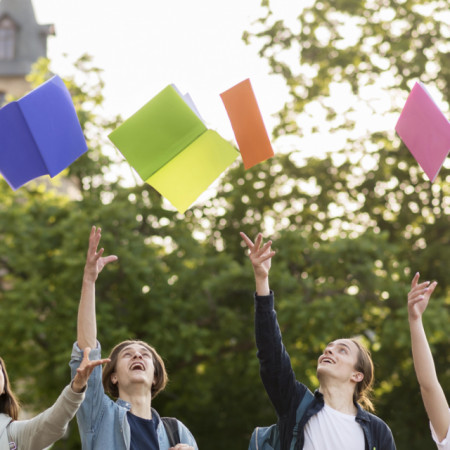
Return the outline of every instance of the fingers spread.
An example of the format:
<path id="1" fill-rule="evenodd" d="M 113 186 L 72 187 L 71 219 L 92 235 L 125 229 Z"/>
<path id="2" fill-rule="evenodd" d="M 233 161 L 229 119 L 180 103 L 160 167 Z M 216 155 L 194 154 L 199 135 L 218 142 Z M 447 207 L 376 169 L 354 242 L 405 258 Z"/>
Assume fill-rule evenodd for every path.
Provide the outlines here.
<path id="1" fill-rule="evenodd" d="M 240 231 L 240 235 L 248 247 L 248 248 L 252 249 L 254 246 L 253 242 L 250 239 L 245 233 L 241 232 Z"/>

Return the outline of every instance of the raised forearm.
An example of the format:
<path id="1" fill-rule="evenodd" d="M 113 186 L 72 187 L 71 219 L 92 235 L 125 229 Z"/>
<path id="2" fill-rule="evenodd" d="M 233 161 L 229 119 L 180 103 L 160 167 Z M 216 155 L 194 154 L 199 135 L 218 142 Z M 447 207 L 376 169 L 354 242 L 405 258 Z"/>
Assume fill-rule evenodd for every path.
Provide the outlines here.
<path id="1" fill-rule="evenodd" d="M 96 348 L 97 334 L 95 302 L 95 281 L 90 277 L 85 274 L 83 278 L 80 302 L 79 306 L 77 324 L 77 339 L 78 345 L 82 350 L 87 347 Z"/>
<path id="2" fill-rule="evenodd" d="M 446 436 L 450 425 L 450 415 L 448 403 L 446 399 L 445 394 L 438 380 L 432 354 L 426 336 L 421 319 L 410 321 L 411 338 L 414 363 L 415 370 L 420 387 L 423 401 L 427 414 L 440 442 Z"/>
<path id="3" fill-rule="evenodd" d="M 255 280 L 256 294 L 259 296 L 266 296 L 270 294 L 269 281 L 268 276 L 259 276 L 255 273 Z"/>
<path id="4" fill-rule="evenodd" d="M 430 389 L 434 388 L 439 384 L 436 373 L 434 362 L 421 319 L 410 320 L 410 326 L 412 350 L 415 371 L 419 383 L 422 389 Z"/>

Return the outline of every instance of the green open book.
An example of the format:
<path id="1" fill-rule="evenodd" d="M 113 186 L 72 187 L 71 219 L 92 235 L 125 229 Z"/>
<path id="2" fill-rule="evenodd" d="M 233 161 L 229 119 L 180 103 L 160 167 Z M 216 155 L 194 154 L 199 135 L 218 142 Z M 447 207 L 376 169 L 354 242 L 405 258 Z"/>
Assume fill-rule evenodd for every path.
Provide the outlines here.
<path id="1" fill-rule="evenodd" d="M 109 135 L 110 139 L 145 182 L 151 185 L 173 204 L 182 214 L 236 158 L 240 153 L 216 132 L 207 128 L 189 96 L 182 96 L 174 85 L 170 85 L 165 88 Z"/>

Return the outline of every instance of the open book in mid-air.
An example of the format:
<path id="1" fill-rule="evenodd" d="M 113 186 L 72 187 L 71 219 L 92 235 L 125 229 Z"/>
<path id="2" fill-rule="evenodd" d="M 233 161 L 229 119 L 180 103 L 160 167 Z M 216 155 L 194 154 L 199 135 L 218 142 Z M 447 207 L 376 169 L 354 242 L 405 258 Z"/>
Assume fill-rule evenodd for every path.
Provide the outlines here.
<path id="1" fill-rule="evenodd" d="M 183 213 L 238 156 L 239 152 L 216 132 L 207 128 L 189 96 L 182 96 L 174 85 L 170 85 L 165 88 L 109 135 L 111 140 L 144 181 L 153 187 L 172 203 L 179 212 Z"/>
<path id="2" fill-rule="evenodd" d="M 410 93 L 396 125 L 395 129 L 402 140 L 427 175 L 431 182 L 435 180 L 450 150 L 450 123 L 433 100 L 422 83 L 417 82 L 414 86 Z"/>
<path id="3" fill-rule="evenodd" d="M 66 168 L 81 155 L 87 151 L 87 145 L 69 92 L 64 83 L 57 75 L 50 79 L 17 101 L 9 103 L 0 109 L 0 171 L 8 183 L 13 189 L 17 189 L 32 179 L 47 174 L 53 177 Z"/>

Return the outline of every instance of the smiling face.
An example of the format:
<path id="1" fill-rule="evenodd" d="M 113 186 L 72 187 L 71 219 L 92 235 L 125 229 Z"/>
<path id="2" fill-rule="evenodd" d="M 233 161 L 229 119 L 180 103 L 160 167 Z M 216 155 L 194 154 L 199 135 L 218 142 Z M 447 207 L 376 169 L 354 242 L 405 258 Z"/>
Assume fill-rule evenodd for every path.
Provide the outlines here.
<path id="1" fill-rule="evenodd" d="M 343 382 L 349 382 L 358 383 L 365 377 L 362 373 L 356 370 L 358 359 L 359 350 L 356 344 L 350 339 L 338 339 L 328 344 L 323 353 L 318 359 L 317 375 L 321 383 L 326 382 L 328 378 L 339 380 Z"/>
<path id="2" fill-rule="evenodd" d="M 149 392 L 154 382 L 154 365 L 153 356 L 150 350 L 142 344 L 135 343 L 127 346 L 121 350 L 118 356 L 115 371 L 111 376 L 111 380 L 113 384 L 117 384 L 119 390 L 124 389 L 136 384 L 142 384 L 148 388 Z"/>
<path id="3" fill-rule="evenodd" d="M 153 399 L 164 388 L 168 380 L 163 360 L 153 347 L 142 341 L 129 340 L 122 342 L 114 347 L 109 357 L 111 361 L 105 365 L 102 376 L 105 392 L 116 398 L 120 396 L 119 391 L 125 392 L 131 389 L 145 388 L 149 390 Z"/>

